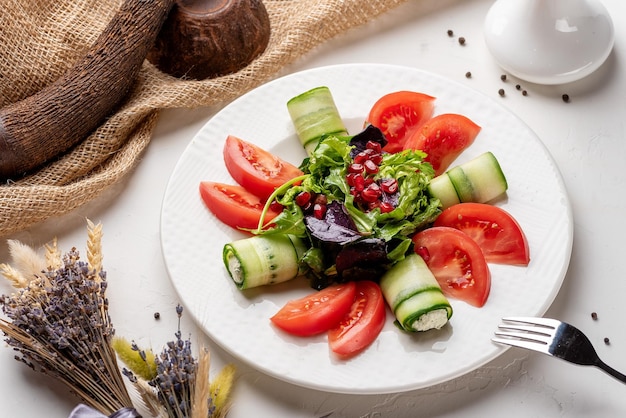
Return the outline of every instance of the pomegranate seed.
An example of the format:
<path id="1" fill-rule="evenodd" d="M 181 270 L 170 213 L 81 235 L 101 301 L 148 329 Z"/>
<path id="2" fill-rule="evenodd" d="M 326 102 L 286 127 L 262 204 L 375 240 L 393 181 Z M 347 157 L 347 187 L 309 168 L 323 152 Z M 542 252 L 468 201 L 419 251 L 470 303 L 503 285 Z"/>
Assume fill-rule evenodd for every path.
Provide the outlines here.
<path id="1" fill-rule="evenodd" d="M 368 186 L 361 192 L 361 196 L 365 202 L 373 202 L 377 200 L 381 195 L 382 194 L 380 188 L 376 183 L 373 183 Z"/>
<path id="2" fill-rule="evenodd" d="M 276 212 L 282 212 L 283 208 L 284 209 L 283 205 L 282 205 L 275 200 L 270 203 L 270 209 Z"/>
<path id="3" fill-rule="evenodd" d="M 375 153 L 370 156 L 370 160 L 376 164 L 376 165 L 380 165 L 382 162 L 383 158 L 382 154 L 378 153 Z"/>
<path id="4" fill-rule="evenodd" d="M 361 175 L 359 174 L 354 177 L 354 187 L 357 192 L 360 192 L 364 190 L 365 186 L 365 178 Z"/>
<path id="5" fill-rule="evenodd" d="M 369 149 L 373 150 L 375 152 L 380 153 L 382 149 L 382 147 L 380 143 L 373 141 L 368 141 L 366 144 L 366 148 Z"/>
<path id="6" fill-rule="evenodd" d="M 366 187 L 374 183 L 376 181 L 373 178 L 368 176 L 369 177 L 365 177 L 365 187 Z"/>
<path id="7" fill-rule="evenodd" d="M 388 213 L 394 210 L 395 209 L 393 205 L 391 203 L 387 202 L 381 202 L 380 206 L 379 206 L 381 213 Z"/>
<path id="8" fill-rule="evenodd" d="M 381 181 L 381 187 L 384 192 L 389 194 L 393 194 L 397 192 L 398 190 L 398 184 L 396 179 L 392 178 L 386 178 Z"/>
<path id="9" fill-rule="evenodd" d="M 370 211 L 376 209 L 376 208 L 380 208 L 381 204 L 380 200 L 376 200 L 372 202 L 369 202 L 367 205 L 367 206 Z"/>
<path id="10" fill-rule="evenodd" d="M 323 204 L 316 203 L 313 208 L 313 213 L 316 218 L 321 220 L 324 219 L 326 213 L 327 207 L 326 205 L 321 205 Z"/>
<path id="11" fill-rule="evenodd" d="M 370 153 L 364 152 L 366 151 L 360 151 L 354 158 L 354 163 L 361 164 L 362 164 L 369 159 Z"/>
<path id="12" fill-rule="evenodd" d="M 367 189 L 365 189 L 360 195 L 363 201 L 369 203 L 370 203 L 374 202 L 378 200 L 378 197 L 375 192 L 373 192 Z"/>
<path id="13" fill-rule="evenodd" d="M 355 183 L 354 182 L 355 176 L 358 174 L 354 173 L 350 173 L 346 175 L 346 179 L 347 183 L 350 187 L 353 187 Z"/>
<path id="14" fill-rule="evenodd" d="M 296 196 L 295 201 L 298 206 L 303 207 L 307 205 L 311 200 L 311 193 L 307 191 L 302 191 L 304 192 L 301 192 Z"/>
<path id="15" fill-rule="evenodd" d="M 373 174 L 378 172 L 380 167 L 371 160 L 366 160 L 363 164 L 363 166 L 368 174 Z"/>
<path id="16" fill-rule="evenodd" d="M 359 174 L 363 172 L 363 168 L 364 169 L 362 164 L 355 163 L 348 165 L 348 172 L 351 173 L 357 173 Z"/>

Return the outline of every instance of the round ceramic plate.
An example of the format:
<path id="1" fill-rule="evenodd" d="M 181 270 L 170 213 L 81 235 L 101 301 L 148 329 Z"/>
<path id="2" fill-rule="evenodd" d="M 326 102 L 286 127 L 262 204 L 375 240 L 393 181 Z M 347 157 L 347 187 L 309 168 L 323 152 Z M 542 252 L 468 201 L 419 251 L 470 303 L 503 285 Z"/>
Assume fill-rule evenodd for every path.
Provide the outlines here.
<path id="1" fill-rule="evenodd" d="M 573 234 L 572 214 L 561 176 L 551 156 L 536 135 L 520 120 L 493 100 L 462 85 L 432 74 L 410 68 L 384 65 L 352 64 L 319 68 L 293 74 L 265 84 L 232 102 L 210 120 L 191 141 L 172 174 L 163 201 L 161 225 L 162 248 L 169 275 L 186 309 L 212 340 L 236 357 L 263 372 L 293 384 L 331 392 L 365 394 L 399 392 L 425 387 L 455 378 L 479 367 L 504 352 L 505 348 L 492 342 L 491 338 L 502 316 L 542 316 L 553 301 L 564 279 L 571 253 Z M 450 323 L 441 330 L 412 334 L 402 333 L 394 326 L 391 313 L 378 339 L 362 353 L 349 360 L 339 360 L 330 353 L 325 335 L 308 338 L 292 337 L 274 328 L 269 320 L 287 301 L 313 292 L 303 279 L 278 285 L 241 291 L 235 287 L 222 263 L 222 245 L 246 236 L 222 224 L 204 206 L 197 189 L 202 180 L 234 183 L 223 164 L 222 149 L 225 138 L 231 134 L 269 150 L 298 166 L 305 154 L 296 136 L 285 103 L 295 95 L 322 85 L 329 87 L 342 117 L 353 135 L 360 130 L 371 106 L 381 95 L 398 90 L 419 91 L 436 97 L 435 113 L 461 113 L 483 127 L 475 141 L 452 165 L 459 164 L 489 150 L 498 158 L 509 184 L 507 195 L 495 203 L 515 216 L 529 239 L 531 261 L 528 267 L 491 265 L 492 289 L 485 307 L 476 308 L 459 301 L 451 301 L 455 312 Z"/>

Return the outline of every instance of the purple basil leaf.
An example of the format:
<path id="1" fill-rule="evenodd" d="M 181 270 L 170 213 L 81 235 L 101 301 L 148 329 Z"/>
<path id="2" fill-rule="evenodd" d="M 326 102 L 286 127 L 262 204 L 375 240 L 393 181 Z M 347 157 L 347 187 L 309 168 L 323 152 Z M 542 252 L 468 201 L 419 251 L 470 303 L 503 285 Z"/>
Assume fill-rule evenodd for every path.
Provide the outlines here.
<path id="1" fill-rule="evenodd" d="M 387 245 L 383 239 L 375 238 L 368 238 L 344 245 L 337 255 L 335 262 L 338 275 L 344 280 L 377 280 L 384 270 L 384 267 L 389 261 L 387 257 Z"/>
<path id="2" fill-rule="evenodd" d="M 327 204 L 327 209 L 325 219 L 328 223 L 335 224 L 352 230 L 358 233 L 358 230 L 354 222 L 348 213 L 343 203 L 336 201 L 332 201 Z"/>
<path id="3" fill-rule="evenodd" d="M 350 156 L 353 158 L 360 152 L 366 150 L 366 145 L 368 141 L 378 142 L 383 147 L 388 143 L 382 131 L 378 128 L 373 125 L 369 124 L 359 133 L 352 137 L 350 141 L 350 145 L 354 147 L 350 152 Z"/>
<path id="4" fill-rule="evenodd" d="M 335 223 L 329 222 L 325 219 L 320 220 L 311 215 L 307 215 L 304 220 L 308 230 L 311 235 L 321 241 L 326 242 L 330 242 L 340 244 L 345 244 L 359 239 L 361 236 L 358 232 Z"/>
<path id="5" fill-rule="evenodd" d="M 304 220 L 308 230 L 312 236 L 324 242 L 329 242 L 341 244 L 346 244 L 362 237 L 353 221 L 347 212 L 343 203 L 336 201 L 331 201 L 327 206 L 326 213 L 324 219 L 318 219 L 313 215 L 307 215 Z"/>

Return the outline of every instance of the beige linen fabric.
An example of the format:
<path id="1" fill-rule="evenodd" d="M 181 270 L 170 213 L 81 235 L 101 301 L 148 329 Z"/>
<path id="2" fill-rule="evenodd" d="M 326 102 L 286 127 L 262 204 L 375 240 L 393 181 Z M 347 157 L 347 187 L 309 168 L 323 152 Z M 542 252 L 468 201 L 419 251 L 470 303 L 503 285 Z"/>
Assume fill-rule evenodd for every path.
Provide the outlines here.
<path id="1" fill-rule="evenodd" d="M 135 87 L 127 101 L 88 138 L 61 158 L 27 177 L 0 185 L 0 236 L 18 231 L 54 216 L 66 213 L 91 200 L 130 172 L 149 143 L 158 118 L 158 109 L 175 108 L 192 108 L 224 104 L 277 75 L 281 69 L 318 45 L 343 32 L 363 24 L 407 0 L 264 0 L 269 15 L 272 33 L 268 47 L 251 65 L 234 74 L 201 81 L 180 80 L 162 73 L 145 61 Z M 0 17 L 0 106 L 23 99 L 57 79 L 94 41 L 121 4 L 121 0 L 4 0 Z"/>

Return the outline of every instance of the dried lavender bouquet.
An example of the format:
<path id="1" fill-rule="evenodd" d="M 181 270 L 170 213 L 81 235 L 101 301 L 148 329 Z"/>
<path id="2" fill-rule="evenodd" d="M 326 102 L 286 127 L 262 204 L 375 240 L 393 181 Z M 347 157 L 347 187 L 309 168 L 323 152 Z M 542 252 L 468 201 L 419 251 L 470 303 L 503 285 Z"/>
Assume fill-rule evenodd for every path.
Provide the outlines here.
<path id="1" fill-rule="evenodd" d="M 87 261 L 82 261 L 78 252 L 74 247 L 62 257 L 55 241 L 45 246 L 46 254 L 43 258 L 33 249 L 16 241 L 9 241 L 9 248 L 16 267 L 6 264 L 0 265 L 0 272 L 8 279 L 15 289 L 14 293 L 0 297 L 0 304 L 7 319 L 0 319 L 0 330 L 4 332 L 7 343 L 19 353 L 16 358 L 35 370 L 52 376 L 61 381 L 86 404 L 104 414 L 112 414 L 121 409 L 134 407 L 127 390 L 111 344 L 114 330 L 108 311 L 108 301 L 105 294 L 107 286 L 106 275 L 102 268 L 101 239 L 103 228 L 88 221 Z"/>
<path id="2" fill-rule="evenodd" d="M 230 405 L 230 392 L 234 377 L 234 366 L 228 365 L 209 383 L 209 352 L 203 348 L 197 360 L 192 356 L 190 340 L 182 340 L 180 328 L 181 306 L 177 307 L 179 325 L 175 341 L 170 341 L 159 356 L 154 356 L 151 351 L 139 349 L 136 344 L 114 336 L 114 329 L 108 313 L 107 284 L 105 272 L 102 268 L 102 226 L 88 222 L 87 262 L 81 261 L 79 252 L 74 248 L 62 256 L 55 240 L 45 246 L 45 256 L 41 257 L 35 250 L 16 241 L 9 241 L 9 247 L 14 266 L 0 263 L 0 272 L 14 287 L 15 293 L 0 296 L 0 304 L 7 319 L 0 318 L 0 328 L 10 346 L 19 353 L 15 358 L 33 369 L 57 378 L 79 397 L 85 407 L 110 416 L 140 416 L 135 410 L 122 375 L 127 375 L 140 396 L 140 402 L 154 417 L 191 418 L 219 418 L 225 416 Z M 116 352 L 128 368 L 119 369 Z"/>
<path id="3" fill-rule="evenodd" d="M 123 338 L 115 337 L 113 344 L 120 358 L 126 365 L 123 371 L 135 387 L 144 404 L 153 415 L 158 417 L 187 418 L 222 418 L 226 416 L 231 403 L 230 394 L 234 378 L 235 368 L 232 364 L 226 365 L 213 380 L 209 380 L 210 362 L 209 350 L 202 348 L 198 360 L 193 357 L 190 339 L 182 339 L 180 320 L 184 309 L 179 304 L 175 309 L 179 319 L 178 329 L 175 333 L 175 340 L 169 341 L 159 355 L 155 356 L 152 351 L 139 348 L 135 342 L 129 342 Z"/>

